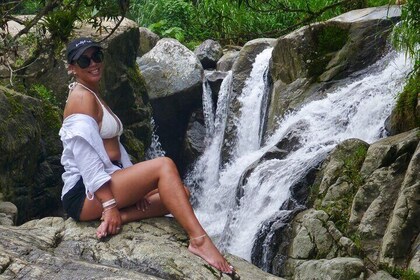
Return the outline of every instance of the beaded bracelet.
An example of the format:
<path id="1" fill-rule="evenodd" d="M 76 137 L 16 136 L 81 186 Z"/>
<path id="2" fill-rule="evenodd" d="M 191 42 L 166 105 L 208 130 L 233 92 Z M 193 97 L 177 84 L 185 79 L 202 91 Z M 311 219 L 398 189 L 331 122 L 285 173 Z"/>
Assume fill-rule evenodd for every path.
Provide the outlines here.
<path id="1" fill-rule="evenodd" d="M 113 198 L 109 200 L 102 203 L 102 206 L 104 209 L 114 204 L 116 204 L 116 200 Z"/>

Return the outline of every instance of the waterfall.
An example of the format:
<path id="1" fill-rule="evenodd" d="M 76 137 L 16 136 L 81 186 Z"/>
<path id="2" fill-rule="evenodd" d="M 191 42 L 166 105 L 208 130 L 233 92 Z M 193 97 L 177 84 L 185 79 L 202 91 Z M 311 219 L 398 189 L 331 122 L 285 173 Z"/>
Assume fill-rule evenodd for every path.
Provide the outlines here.
<path id="1" fill-rule="evenodd" d="M 262 111 L 261 109 L 265 106 L 264 97 L 267 97 L 266 84 L 267 86 L 266 78 L 269 60 L 270 59 L 273 48 L 267 48 L 258 55 L 256 56 L 254 64 L 250 74 L 250 78 L 246 80 L 242 93 L 238 98 L 239 103 L 241 104 L 239 117 L 235 122 L 237 129 L 238 127 L 235 156 L 237 157 L 260 148 L 261 132 Z"/>
<path id="2" fill-rule="evenodd" d="M 207 144 L 206 149 L 203 154 L 196 163 L 192 172 L 185 180 L 187 185 L 192 186 L 196 185 L 203 186 L 210 186 L 207 188 L 201 188 L 198 190 L 195 188 L 191 190 L 193 199 L 200 197 L 200 203 L 201 207 L 205 207 L 206 201 L 201 199 L 201 197 L 212 197 L 213 193 L 218 194 L 218 189 L 219 169 L 221 157 L 220 151 L 222 146 L 224 133 L 226 125 L 228 108 L 232 87 L 232 73 L 230 70 L 221 85 L 215 114 L 207 114 L 213 118 L 214 127 L 211 130 L 213 134 Z M 212 102 L 211 97 L 203 100 L 203 102 Z M 203 108 L 211 108 L 211 104 L 205 104 Z M 196 195 L 197 191 L 200 191 L 198 195 Z"/>
<path id="3" fill-rule="evenodd" d="M 214 106 L 212 98 L 212 91 L 209 83 L 206 78 L 203 83 L 203 92 L 202 96 L 203 104 L 203 112 L 205 121 L 206 135 L 205 140 L 206 138 L 206 143 L 208 142 L 210 137 L 213 135 L 214 131 Z"/>
<path id="4" fill-rule="evenodd" d="M 322 162 L 331 150 L 345 139 L 356 138 L 372 143 L 384 136 L 384 123 L 395 103 L 395 94 L 401 91 L 404 80 L 411 67 L 404 55 L 391 52 L 374 65 L 339 82 L 340 86 L 332 87 L 322 100 L 312 101 L 279 120 L 278 127 L 271 136 L 260 135 L 265 100 L 264 96 L 268 95 L 267 86 L 261 83 L 272 51 L 266 49 L 255 61 L 251 75 L 239 98 L 241 106 L 239 117 L 236 122 L 238 134 L 233 144 L 236 152 L 226 165 L 221 165 L 220 158 L 229 105 L 224 103 L 230 100 L 230 84 L 232 80 L 232 72 L 223 81 L 216 110 L 213 138 L 209 142 L 205 151 L 186 180 L 195 184 L 197 190 L 192 193 L 196 201 L 195 210 L 199 220 L 221 249 L 250 261 L 256 234 L 265 221 L 278 214 L 281 206 L 290 195 L 290 187 L 301 179 L 313 167 Z M 292 129 L 299 140 L 299 147 L 281 159 L 259 160 L 263 155 L 285 137 Z M 237 188 L 243 174 L 248 171 L 250 166 L 254 166 L 241 187 L 242 195 L 237 198 Z M 262 137 L 265 137 L 264 146 L 260 146 Z"/>
<path id="5" fill-rule="evenodd" d="M 155 122 L 153 118 L 151 118 L 152 135 L 151 139 L 151 143 L 149 147 L 146 151 L 145 159 L 153 159 L 159 157 L 165 156 L 165 152 L 162 148 L 159 139 L 158 135 L 154 132 L 156 132 Z"/>

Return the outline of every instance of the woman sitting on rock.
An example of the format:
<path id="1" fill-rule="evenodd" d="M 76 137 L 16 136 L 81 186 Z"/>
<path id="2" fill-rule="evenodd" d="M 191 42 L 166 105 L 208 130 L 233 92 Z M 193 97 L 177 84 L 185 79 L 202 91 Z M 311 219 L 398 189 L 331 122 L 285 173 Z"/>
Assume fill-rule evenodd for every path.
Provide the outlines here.
<path id="1" fill-rule="evenodd" d="M 63 207 L 69 216 L 78 221 L 87 221 L 101 219 L 101 223 L 97 230 L 98 238 L 119 233 L 122 224 L 147 218 L 161 216 L 171 213 L 184 229 L 190 238 L 189 251 L 201 257 L 211 265 L 224 273 L 232 273 L 232 269 L 208 236 L 196 217 L 190 204 L 188 191 L 184 186 L 176 167 L 172 160 L 166 157 L 162 157 L 138 163 L 133 165 L 119 139 L 123 131 L 122 123 L 106 104 L 100 95 L 100 83 L 103 67 L 103 55 L 101 46 L 89 38 L 79 38 L 70 42 L 67 47 L 68 70 L 75 76 L 75 82 L 69 86 L 70 90 L 64 112 L 64 119 L 60 134 L 64 149 L 61 160 L 65 170 L 62 176 L 64 183 L 62 194 Z"/>

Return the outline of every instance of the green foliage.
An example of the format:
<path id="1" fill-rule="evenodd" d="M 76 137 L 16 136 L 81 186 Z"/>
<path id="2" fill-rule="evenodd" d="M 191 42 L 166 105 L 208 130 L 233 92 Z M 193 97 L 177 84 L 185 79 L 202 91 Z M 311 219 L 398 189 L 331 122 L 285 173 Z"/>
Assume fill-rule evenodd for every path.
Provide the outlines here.
<path id="1" fill-rule="evenodd" d="M 162 37 L 167 37 L 174 38 L 183 43 L 186 39 L 191 40 L 192 28 L 194 27 L 193 16 L 195 12 L 192 3 L 181 0 L 169 1 L 158 1 L 136 1 L 131 5 L 129 17 L 138 22 L 143 26 L 147 26 L 152 31 L 158 34 Z"/>
<path id="2" fill-rule="evenodd" d="M 322 210 L 328 214 L 331 221 L 333 221 L 337 229 L 342 233 L 346 234 L 348 226 L 348 221 L 350 214 L 350 208 L 352 204 L 353 197 L 355 193 L 354 187 L 345 197 L 339 198 L 341 199 L 336 201 L 326 206 L 322 206 L 318 209 Z"/>
<path id="3" fill-rule="evenodd" d="M 313 52 L 309 52 L 305 55 L 307 55 L 306 61 L 313 61 L 309 64 L 308 75 L 315 77 L 320 75 L 324 72 L 326 67 L 331 59 L 331 53 L 335 52 L 341 49 L 347 41 L 348 37 L 348 30 L 346 29 L 331 25 L 327 25 L 320 29 L 316 33 L 316 48 L 314 48 Z"/>
<path id="4" fill-rule="evenodd" d="M 367 2 L 369 7 L 374 7 L 378 6 L 391 5 L 395 3 L 395 1 L 387 0 L 368 0 Z"/>
<path id="5" fill-rule="evenodd" d="M 420 280 L 420 274 L 416 273 L 413 269 L 405 269 L 397 267 L 390 266 L 385 264 L 382 264 L 378 267 L 381 269 L 386 271 L 392 276 L 397 279 L 402 280 Z"/>
<path id="6" fill-rule="evenodd" d="M 73 30 L 73 25 L 75 20 L 75 16 L 73 11 L 65 9 L 61 9 L 63 10 L 58 10 L 53 13 L 48 14 L 43 21 L 45 26 L 55 40 L 65 42 L 70 36 Z"/>
<path id="7" fill-rule="evenodd" d="M 360 169 L 365 159 L 367 151 L 367 146 L 359 146 L 350 153 L 343 151 L 339 157 L 343 160 L 343 169 L 341 173 L 343 174 L 343 178 L 348 184 L 350 189 L 347 193 L 328 205 L 320 207 L 320 209 L 325 211 L 329 215 L 331 220 L 335 223 L 336 226 L 341 232 L 346 234 L 348 230 L 348 221 L 354 196 L 357 191 L 364 181 L 360 173 Z"/>
<path id="8" fill-rule="evenodd" d="M 177 27 L 186 30 L 190 26 L 192 18 L 193 11 L 193 7 L 191 3 L 184 2 L 183 0 L 173 0 L 165 3 L 164 2 L 163 9 L 161 12 L 162 17 L 167 20 L 168 24 L 173 27 Z"/>
<path id="9" fill-rule="evenodd" d="M 420 127 L 420 114 L 416 109 L 418 102 L 418 95 L 420 92 L 420 47 L 420 12 L 420 2 L 415 0 L 408 0 L 406 4 L 402 6 L 402 20 L 394 29 L 392 37 L 392 42 L 395 48 L 406 53 L 414 62 L 414 68 L 403 91 L 399 94 L 395 112 L 392 120 L 397 132 L 401 132 L 409 130 L 416 127 Z"/>
<path id="10" fill-rule="evenodd" d="M 152 24 L 156 23 L 162 20 L 161 13 L 163 6 L 165 2 L 170 2 L 167 0 L 152 0 L 154 1 L 146 0 L 133 0 L 130 6 L 128 17 L 139 23 L 143 26 L 147 26 L 148 27 Z"/>
<path id="11" fill-rule="evenodd" d="M 334 52 L 340 50 L 344 45 L 347 41 L 348 37 L 348 30 L 344 30 L 335 26 L 325 26 L 317 35 L 317 39 L 318 43 L 317 46 L 317 50 L 320 55 L 323 55 L 330 52 Z"/>
<path id="12" fill-rule="evenodd" d="M 396 107 L 393 115 L 392 122 L 395 127 L 397 132 L 403 132 L 420 126 L 420 112 L 417 112 L 418 96 L 420 92 L 420 70 L 416 73 L 411 75 L 408 81 L 403 90 L 399 95 L 397 101 Z"/>
<path id="13" fill-rule="evenodd" d="M 119 20 L 127 13 L 129 1 L 125 0 L 51 0 L 47 1 L 43 0 L 12 0 L 0 4 L 0 35 L 0 54 L 2 63 L 5 63 L 10 74 L 1 75 L 3 79 L 9 79 L 11 85 L 16 86 L 20 78 L 26 76 L 26 71 L 27 67 L 37 60 L 39 56 L 47 50 L 52 54 L 56 56 L 60 55 L 64 46 L 72 36 L 74 27 L 79 21 L 91 23 L 97 32 L 102 32 L 107 28 L 101 23 L 105 20 Z M 25 26 L 16 34 L 10 34 L 7 30 L 7 21 L 14 20 Z M 32 14 L 32 16 L 26 17 L 16 17 L 23 14 Z"/>
<path id="14" fill-rule="evenodd" d="M 22 1 L 21 5 L 19 5 L 16 9 L 16 13 L 25 15 L 36 14 L 38 11 L 42 6 L 42 1 L 40 0 L 37 1 L 33 0 L 31 1 Z"/>
<path id="15" fill-rule="evenodd" d="M 195 46 L 190 41 L 202 41 L 209 38 L 213 38 L 224 44 L 242 44 L 252 39 L 263 37 L 277 37 L 291 31 L 290 27 L 297 28 L 301 25 L 317 21 L 323 21 L 338 15 L 353 8 L 360 8 L 368 6 L 379 6 L 388 4 L 390 0 L 350 0 L 343 4 L 336 5 L 340 0 L 313 0 L 309 1 L 299 0 L 295 1 L 281 0 L 262 1 L 258 0 L 249 1 L 205 0 L 196 1 L 180 0 L 132 0 L 129 17 L 134 20 L 141 26 L 147 27 L 162 37 L 181 38 L 183 43 L 189 46 Z M 329 9 L 323 9 L 331 5 Z"/>
<path id="16" fill-rule="evenodd" d="M 161 36 L 170 36 L 174 38 L 182 33 L 187 43 L 191 41 L 202 41 L 209 38 L 213 38 L 224 44 L 242 44 L 252 39 L 260 37 L 276 37 L 280 35 L 280 31 L 298 23 L 305 19 L 309 13 L 313 13 L 322 9 L 327 5 L 337 2 L 336 0 L 290 1 L 260 1 L 256 7 L 249 7 L 245 5 L 238 5 L 238 1 L 214 0 L 188 1 L 184 0 L 156 0 L 152 1 L 140 0 L 132 0 L 129 17 L 139 23 L 139 25 L 147 27 Z M 315 19 L 320 21 L 339 14 L 343 11 L 338 7 L 322 13 Z M 280 4 L 288 9 L 284 11 L 276 9 L 276 5 Z"/>
<path id="17" fill-rule="evenodd" d="M 29 92 L 29 95 L 39 99 L 45 102 L 52 104 L 57 105 L 57 102 L 54 95 L 51 90 L 47 89 L 44 85 L 40 84 L 33 84 Z"/>
<path id="18" fill-rule="evenodd" d="M 367 152 L 367 148 L 364 146 L 360 146 L 355 150 L 354 150 L 352 154 L 349 155 L 344 158 L 344 170 L 343 174 L 346 176 L 350 183 L 357 187 L 361 186 L 364 182 L 364 181 L 360 173 L 360 169 L 365 159 Z"/>
<path id="19" fill-rule="evenodd" d="M 393 45 L 399 50 L 406 52 L 409 56 L 413 58 L 415 64 L 414 69 L 414 73 L 420 72 L 420 30 L 420 1 L 414 0 L 408 0 L 406 4 L 402 6 L 401 22 L 394 28 L 394 32 L 392 38 Z"/>
<path id="20" fill-rule="evenodd" d="M 356 248 L 359 252 L 363 252 L 362 243 L 361 239 L 360 234 L 356 233 L 354 233 L 349 236 L 349 237 L 353 242 Z"/>

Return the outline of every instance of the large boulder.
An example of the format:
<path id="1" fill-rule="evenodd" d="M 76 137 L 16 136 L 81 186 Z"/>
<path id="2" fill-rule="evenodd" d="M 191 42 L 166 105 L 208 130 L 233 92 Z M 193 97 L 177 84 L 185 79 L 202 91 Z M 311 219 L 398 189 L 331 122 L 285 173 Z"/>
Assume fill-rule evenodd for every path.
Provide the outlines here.
<path id="1" fill-rule="evenodd" d="M 357 139 L 349 139 L 336 147 L 322 165 L 316 179 L 310 189 L 313 207 L 297 215 L 293 221 L 293 230 L 286 244 L 288 249 L 285 264 L 278 274 L 292 279 L 312 279 L 310 275 L 325 275 L 326 271 L 324 265 L 337 261 L 342 265 L 353 266 L 356 257 L 358 263 L 362 263 L 364 269 L 357 268 L 358 275 L 371 276 L 373 280 L 385 273 L 376 270 L 382 265 L 400 269 L 412 268 L 414 272 L 419 273 L 420 263 L 418 257 L 419 231 L 420 227 L 419 214 L 419 159 L 420 139 L 419 128 L 414 130 L 383 139 L 369 145 Z"/>
<path id="2" fill-rule="evenodd" d="M 406 158 L 408 165 L 396 199 L 395 205 L 389 215 L 387 226 L 383 236 L 382 244 L 380 250 L 380 262 L 393 266 L 403 266 L 408 263 L 416 272 L 420 274 L 420 262 L 418 249 L 419 244 L 420 220 L 419 221 L 420 213 L 420 180 L 419 176 L 420 172 L 420 137 L 418 128 L 407 135 L 403 133 L 407 138 L 411 137 L 414 141 L 404 141 L 405 146 L 401 145 L 400 154 L 399 158 Z"/>
<path id="3" fill-rule="evenodd" d="M 387 228 L 397 226 L 390 221 L 395 215 L 398 208 L 396 204 L 399 199 L 404 201 L 404 209 L 409 209 L 410 216 L 404 216 L 404 225 L 398 224 L 398 234 L 404 232 L 412 238 L 416 238 L 415 232 L 420 229 L 420 222 L 410 217 L 419 211 L 415 205 L 418 205 L 418 180 L 417 170 L 410 170 L 409 165 L 416 169 L 420 168 L 415 162 L 418 155 L 418 145 L 419 141 L 418 130 L 409 132 L 386 138 L 371 145 L 367 151 L 367 155 L 360 172 L 364 179 L 364 183 L 355 194 L 349 219 L 349 224 L 352 231 L 360 237 L 360 242 L 363 247 L 364 251 L 371 260 L 377 262 L 379 261 L 379 254 L 392 255 L 392 266 L 395 262 L 401 265 L 407 261 L 406 257 L 410 249 L 411 243 L 406 240 L 407 236 L 398 241 L 393 234 L 386 234 Z M 388 242 L 399 242 L 396 251 L 390 254 L 380 250 Z M 404 187 L 412 191 L 406 192 L 400 190 Z"/>
<path id="4" fill-rule="evenodd" d="M 346 237 L 338 230 L 333 222 L 329 220 L 329 216 L 322 210 L 309 209 L 298 214 L 294 219 L 292 227 L 291 240 L 286 262 L 282 268 L 281 274 L 290 277 L 294 275 L 298 277 L 296 274 L 299 266 L 309 260 L 317 260 L 322 259 L 329 260 L 344 257 L 350 257 L 357 256 L 357 248 L 353 241 Z M 342 259 L 339 261 L 345 265 L 345 260 L 352 263 L 353 259 Z"/>
<path id="5" fill-rule="evenodd" d="M 146 86 L 151 104 L 153 108 L 153 115 L 157 128 L 156 132 L 167 155 L 173 159 L 178 165 L 180 161 L 183 141 L 187 129 L 188 121 L 193 111 L 198 108 L 202 108 L 201 101 L 203 76 L 204 71 L 200 62 L 193 52 L 174 39 L 164 38 L 159 41 L 153 49 L 137 60 L 142 74 L 146 81 Z"/>
<path id="6" fill-rule="evenodd" d="M 0 278 L 55 279 L 151 279 L 232 279 L 226 275 L 222 276 L 202 259 L 187 250 L 188 242 L 187 236 L 173 218 L 156 218 L 124 225 L 120 234 L 101 240 L 97 239 L 95 233 L 98 222 L 84 223 L 76 223 L 71 219 L 66 220 L 51 217 L 32 221 L 18 227 L 0 226 Z M 242 259 L 228 254 L 227 259 L 236 269 L 241 279 L 265 279 L 269 280 L 282 279 L 264 272 Z"/>
<path id="7" fill-rule="evenodd" d="M 17 224 L 34 217 L 39 217 L 53 213 L 60 207 L 61 181 L 62 168 L 60 161 L 62 146 L 58 136 L 58 132 L 61 125 L 61 110 L 47 102 L 21 94 L 0 85 L 0 129 L 2 133 L 0 140 L 0 191 L 4 196 L 4 200 L 13 202 L 19 210 Z"/>

